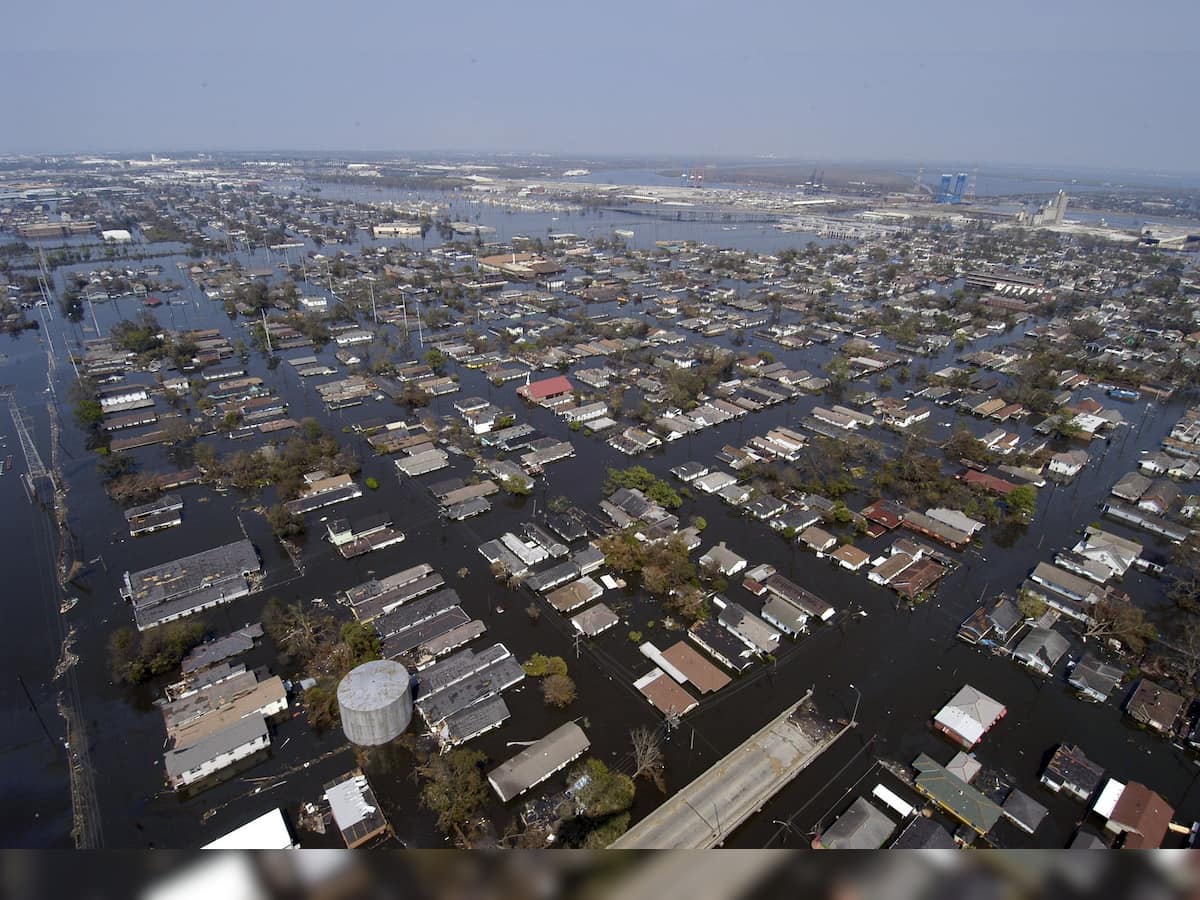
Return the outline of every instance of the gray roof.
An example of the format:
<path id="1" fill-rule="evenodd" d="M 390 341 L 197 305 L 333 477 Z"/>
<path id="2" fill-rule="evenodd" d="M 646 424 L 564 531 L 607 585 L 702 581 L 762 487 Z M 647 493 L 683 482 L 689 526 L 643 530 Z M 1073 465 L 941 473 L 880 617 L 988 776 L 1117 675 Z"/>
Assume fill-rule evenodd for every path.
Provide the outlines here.
<path id="1" fill-rule="evenodd" d="M 846 849 L 875 850 L 880 849 L 894 831 L 895 825 L 889 817 L 862 797 L 858 797 L 845 813 L 840 816 L 819 838 L 821 846 L 828 849 Z"/>
<path id="2" fill-rule="evenodd" d="M 1048 671 L 1053 668 L 1069 648 L 1069 641 L 1061 634 L 1051 629 L 1033 627 L 1014 649 L 1014 657 L 1032 666 L 1036 661 Z"/>
<path id="3" fill-rule="evenodd" d="M 265 720 L 261 714 L 255 713 L 238 720 L 228 727 L 210 734 L 190 746 L 169 750 L 165 753 L 164 760 L 168 777 L 173 780 L 220 755 L 231 751 L 262 737 L 267 737 L 268 731 Z"/>
<path id="4" fill-rule="evenodd" d="M 950 833 L 935 820 L 918 814 L 903 830 L 890 849 L 956 849 L 957 845 Z"/>
<path id="5" fill-rule="evenodd" d="M 490 772 L 487 778 L 502 801 L 506 802 L 535 786 L 579 756 L 591 745 L 587 737 L 579 726 L 572 722 L 567 722 Z"/>
<path id="6" fill-rule="evenodd" d="M 1005 801 L 1002 807 L 1004 815 L 1025 831 L 1032 835 L 1048 814 L 1046 807 L 1039 803 L 1023 792 L 1018 789 L 1013 789 Z"/>
<path id="7" fill-rule="evenodd" d="M 219 598 L 223 592 L 236 596 L 246 592 L 247 588 L 243 575 L 260 571 L 261 567 L 256 550 L 250 541 L 245 539 L 125 575 L 126 590 L 135 607 L 135 618 L 152 624 L 181 610 L 199 606 L 211 599 Z"/>
<path id="8" fill-rule="evenodd" d="M 1074 687 L 1101 695 L 1106 697 L 1120 681 L 1124 674 L 1125 669 L 1104 661 L 1089 651 L 1073 668 L 1067 681 Z"/>

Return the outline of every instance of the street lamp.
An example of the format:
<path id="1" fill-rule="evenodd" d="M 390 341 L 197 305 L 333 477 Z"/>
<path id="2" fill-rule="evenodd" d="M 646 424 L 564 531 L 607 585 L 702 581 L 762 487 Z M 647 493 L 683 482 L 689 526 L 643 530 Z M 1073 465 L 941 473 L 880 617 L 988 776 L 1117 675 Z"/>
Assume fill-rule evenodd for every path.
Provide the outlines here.
<path id="1" fill-rule="evenodd" d="M 851 720 L 851 726 L 857 726 L 857 712 L 861 698 L 861 692 L 852 682 L 848 686 L 856 692 L 856 700 Z"/>

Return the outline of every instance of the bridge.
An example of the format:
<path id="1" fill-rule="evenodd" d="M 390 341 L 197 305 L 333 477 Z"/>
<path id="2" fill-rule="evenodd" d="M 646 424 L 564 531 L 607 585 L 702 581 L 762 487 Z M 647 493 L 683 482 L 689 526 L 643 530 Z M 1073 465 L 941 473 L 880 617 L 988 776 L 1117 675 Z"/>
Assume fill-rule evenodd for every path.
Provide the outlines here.
<path id="1" fill-rule="evenodd" d="M 610 845 L 610 849 L 705 849 L 719 846 L 742 824 L 853 726 L 853 722 L 833 733 L 820 734 L 814 727 L 815 719 L 805 719 L 802 709 L 812 695 L 811 689 L 801 700 L 791 706 Z"/>

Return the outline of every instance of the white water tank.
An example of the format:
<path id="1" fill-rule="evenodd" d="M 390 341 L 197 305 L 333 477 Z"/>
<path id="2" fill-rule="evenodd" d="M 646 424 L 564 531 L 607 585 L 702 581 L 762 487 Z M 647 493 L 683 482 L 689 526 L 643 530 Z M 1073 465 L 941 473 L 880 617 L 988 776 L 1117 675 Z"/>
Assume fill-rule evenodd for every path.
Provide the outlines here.
<path id="1" fill-rule="evenodd" d="M 347 674 L 338 685 L 337 694 L 343 731 L 351 742 L 360 746 L 378 746 L 389 742 L 405 731 L 411 721 L 413 706 L 409 673 L 402 664 L 388 660 L 375 660 L 360 665 Z"/>

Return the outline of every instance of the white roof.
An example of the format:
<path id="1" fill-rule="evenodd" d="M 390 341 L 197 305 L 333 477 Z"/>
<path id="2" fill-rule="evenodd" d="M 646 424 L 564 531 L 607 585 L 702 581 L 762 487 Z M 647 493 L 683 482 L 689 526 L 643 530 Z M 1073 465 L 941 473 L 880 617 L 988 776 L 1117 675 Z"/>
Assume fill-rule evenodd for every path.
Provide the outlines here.
<path id="1" fill-rule="evenodd" d="M 1006 707 L 968 685 L 963 687 L 935 717 L 936 721 L 971 744 L 978 742 L 986 731 L 1005 713 Z"/>
<path id="2" fill-rule="evenodd" d="M 202 849 L 223 850 L 273 850 L 294 848 L 296 844 L 289 831 L 282 812 L 279 808 L 275 808 L 205 845 Z"/>
<path id="3" fill-rule="evenodd" d="M 1127 785 L 1109 777 L 1093 807 L 1094 811 L 1102 817 L 1106 819 L 1110 818 L 1120 797 Z"/>
<path id="4" fill-rule="evenodd" d="M 330 804 L 333 817 L 339 829 L 343 831 L 368 818 L 375 812 L 375 808 L 366 802 L 365 793 L 367 781 L 365 776 L 359 775 L 341 782 L 325 791 L 325 797 Z"/>

